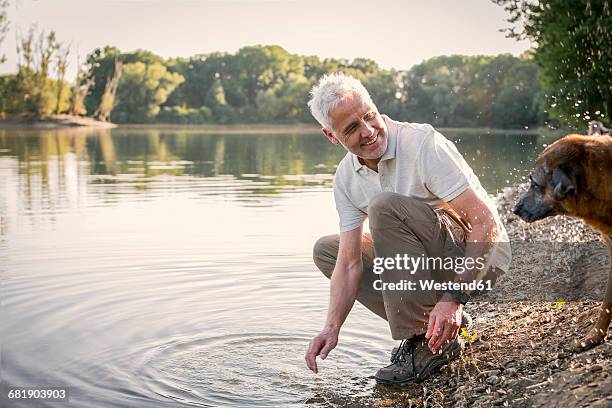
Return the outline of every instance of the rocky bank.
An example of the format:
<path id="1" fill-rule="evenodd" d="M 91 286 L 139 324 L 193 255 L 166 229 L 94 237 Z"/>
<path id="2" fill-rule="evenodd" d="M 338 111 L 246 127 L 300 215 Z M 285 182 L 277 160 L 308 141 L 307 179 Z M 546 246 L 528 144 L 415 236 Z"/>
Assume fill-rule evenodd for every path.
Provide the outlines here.
<path id="1" fill-rule="evenodd" d="M 612 378 L 610 371 L 612 356 L 612 336 L 603 344 L 581 353 L 573 353 L 572 341 L 586 331 L 596 319 L 606 282 L 608 270 L 608 250 L 598 234 L 578 220 L 562 217 L 550 218 L 528 225 L 511 213 L 511 209 L 525 186 L 507 189 L 497 197 L 500 214 L 504 219 L 513 248 L 512 270 L 499 281 L 491 293 L 467 305 L 467 310 L 475 319 L 475 325 L 466 338 L 467 346 L 462 358 L 446 366 L 438 375 L 419 384 L 394 387 L 375 385 L 373 378 L 352 380 L 357 387 L 372 388 L 372 392 L 358 397 L 331 395 L 317 395 L 317 402 L 324 406 L 371 407 L 484 407 L 499 406 L 522 407 L 612 407 Z"/>

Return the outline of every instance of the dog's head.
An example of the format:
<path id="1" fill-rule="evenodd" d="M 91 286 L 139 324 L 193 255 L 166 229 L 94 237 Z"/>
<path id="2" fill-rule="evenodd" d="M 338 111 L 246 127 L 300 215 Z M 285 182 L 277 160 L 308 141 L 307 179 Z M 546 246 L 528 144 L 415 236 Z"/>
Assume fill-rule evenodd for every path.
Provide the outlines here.
<path id="1" fill-rule="evenodd" d="M 533 222 L 551 216 L 568 213 L 569 201 L 574 200 L 579 191 L 579 187 L 582 170 L 579 151 L 572 145 L 561 139 L 547 148 L 536 161 L 535 167 L 530 176 L 530 186 L 528 190 L 519 200 L 513 209 L 514 213 L 527 222 Z"/>

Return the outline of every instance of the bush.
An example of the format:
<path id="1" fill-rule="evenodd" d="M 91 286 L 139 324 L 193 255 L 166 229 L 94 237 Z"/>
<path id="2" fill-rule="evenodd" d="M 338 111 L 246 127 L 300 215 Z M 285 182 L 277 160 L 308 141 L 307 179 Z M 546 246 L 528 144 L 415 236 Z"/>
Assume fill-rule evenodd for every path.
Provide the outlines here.
<path id="1" fill-rule="evenodd" d="M 199 109 L 189 108 L 182 106 L 175 106 L 171 107 L 163 107 L 155 118 L 155 121 L 160 123 L 183 124 L 204 124 L 212 122 L 212 113 L 209 107 L 204 106 Z"/>

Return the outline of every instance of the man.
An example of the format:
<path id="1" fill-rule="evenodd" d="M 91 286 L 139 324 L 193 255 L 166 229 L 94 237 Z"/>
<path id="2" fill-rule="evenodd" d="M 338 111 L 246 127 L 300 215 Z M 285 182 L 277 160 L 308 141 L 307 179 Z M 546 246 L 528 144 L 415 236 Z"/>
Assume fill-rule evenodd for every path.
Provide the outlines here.
<path id="1" fill-rule="evenodd" d="M 367 91 L 357 79 L 340 73 L 324 76 L 311 91 L 310 109 L 329 141 L 343 146 L 348 152 L 338 166 L 334 179 L 334 196 L 340 220 L 340 234 L 321 238 L 314 246 L 314 263 L 331 280 L 329 308 L 324 329 L 311 342 L 305 357 L 308 367 L 317 373 L 316 356 L 324 359 L 337 344 L 340 329 L 356 300 L 387 321 L 394 339 L 403 341 L 392 353 L 392 364 L 379 370 L 375 377 L 378 383 L 399 384 L 426 378 L 461 352 L 463 346 L 457 335 L 463 320 L 468 320 L 462 307 L 473 294 L 490 287 L 508 269 L 511 258 L 507 235 L 496 209 L 474 174 L 453 144 L 428 125 L 396 122 L 378 112 Z M 450 269 L 434 261 L 448 258 L 456 262 Z M 363 234 L 363 223 L 368 216 L 371 234 Z M 419 286 L 425 282 L 446 284 L 435 288 Z M 466 268 L 468 259 L 479 260 Z M 480 283 L 478 287 L 469 284 Z"/>

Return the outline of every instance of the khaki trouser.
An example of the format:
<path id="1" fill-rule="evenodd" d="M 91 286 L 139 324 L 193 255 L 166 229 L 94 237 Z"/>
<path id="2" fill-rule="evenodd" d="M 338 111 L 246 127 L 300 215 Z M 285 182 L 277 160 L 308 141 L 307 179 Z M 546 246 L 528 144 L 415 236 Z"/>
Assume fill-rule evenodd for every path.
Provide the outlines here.
<path id="1" fill-rule="evenodd" d="M 403 269 L 387 269 L 380 275 L 373 273 L 374 257 L 394 257 L 398 254 L 406 254 L 410 257 L 460 257 L 465 255 L 465 241 L 469 227 L 451 210 L 435 210 L 423 202 L 395 193 L 383 192 L 372 198 L 368 209 L 371 234 L 364 234 L 362 238 L 362 249 L 363 273 L 356 299 L 375 314 L 388 321 L 393 339 L 398 340 L 409 338 L 426 332 L 429 314 L 443 293 L 424 290 L 405 291 L 375 290 L 374 281 L 380 279 L 384 282 L 399 282 L 403 280 L 415 282 L 415 287 L 419 287 L 419 280 L 434 280 L 438 282 L 454 281 L 455 276 L 453 271 L 422 268 L 412 274 Z M 339 234 L 321 237 L 315 244 L 313 256 L 316 265 L 326 277 L 331 278 L 336 262 L 339 246 Z M 488 273 L 485 278 L 495 282 L 496 273 Z"/>

